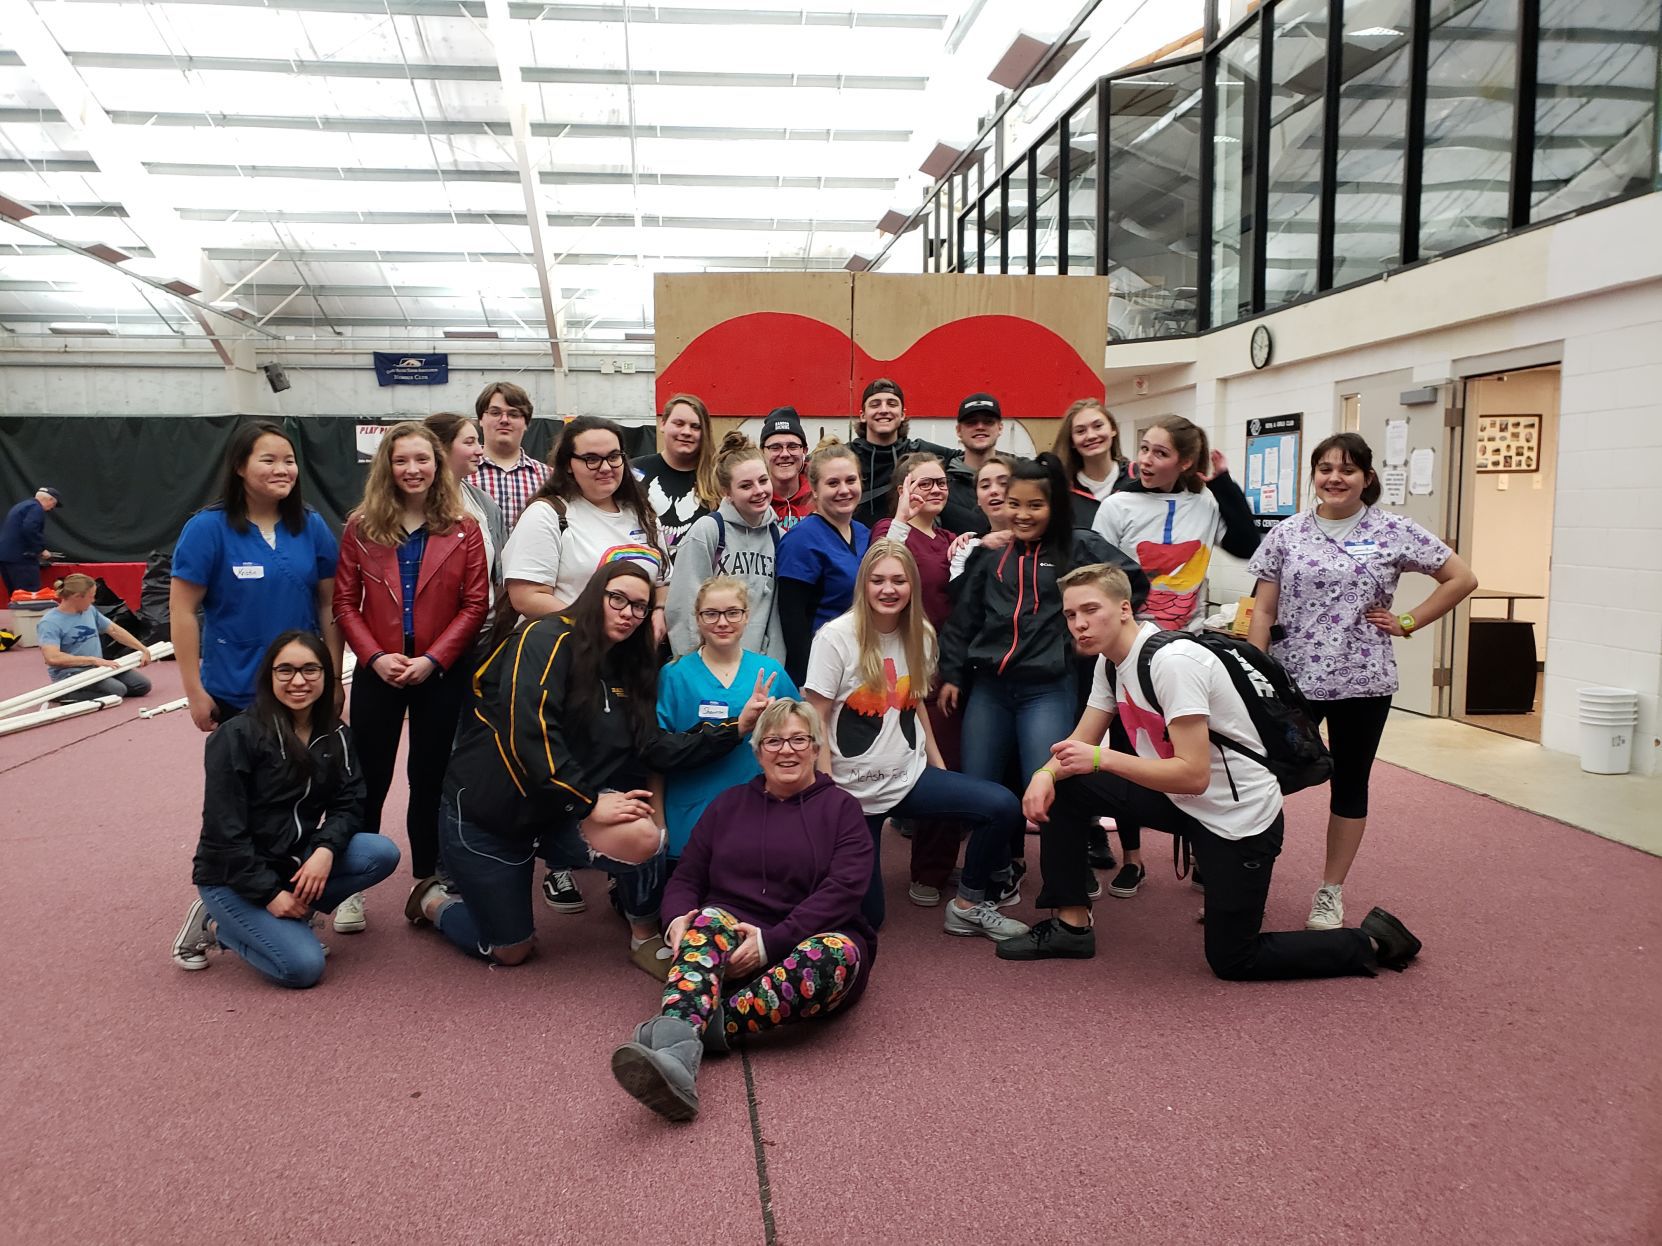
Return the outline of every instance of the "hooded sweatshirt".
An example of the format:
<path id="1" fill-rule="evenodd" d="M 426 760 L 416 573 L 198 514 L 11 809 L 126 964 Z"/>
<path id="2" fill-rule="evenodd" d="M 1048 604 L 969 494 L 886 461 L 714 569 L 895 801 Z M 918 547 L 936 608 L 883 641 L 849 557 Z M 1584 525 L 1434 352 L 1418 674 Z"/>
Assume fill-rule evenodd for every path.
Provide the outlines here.
<path id="1" fill-rule="evenodd" d="M 723 499 L 718 509 L 721 521 L 707 514 L 693 523 L 676 547 L 676 565 L 681 574 L 672 580 L 666 605 L 671 649 L 677 657 L 695 650 L 701 644 L 694 609 L 701 582 L 714 575 L 732 576 L 745 582 L 749 596 L 749 615 L 742 641 L 743 648 L 784 662 L 786 652 L 776 606 L 777 554 L 781 533 L 770 509 L 757 525 L 749 525 L 731 499 Z"/>
<path id="2" fill-rule="evenodd" d="M 1169 630 L 1199 630 L 1207 597 L 1207 580 L 1214 545 L 1239 558 L 1248 558 L 1261 541 L 1244 494 L 1227 473 L 1220 473 L 1201 491 L 1154 492 L 1137 479 L 1124 483 L 1100 504 L 1092 530 L 1136 559 L 1152 583 L 1148 599 L 1137 615 Z"/>
<path id="3" fill-rule="evenodd" d="M 877 938 L 860 911 L 872 875 L 874 844 L 858 803 L 823 773 L 816 774 L 812 786 L 783 801 L 767 793 L 764 775 L 729 789 L 713 800 L 695 826 L 666 888 L 661 910 L 664 923 L 711 904 L 762 930 L 765 964 L 778 963 L 803 938 L 825 932 L 849 935 L 860 953 L 860 972 L 844 1008 L 863 991 L 876 955 Z"/>
<path id="4" fill-rule="evenodd" d="M 903 437 L 888 445 L 876 445 L 860 435 L 849 444 L 859 463 L 863 495 L 853 518 L 869 527 L 893 513 L 894 503 L 891 494 L 894 470 L 899 461 L 911 453 L 926 452 L 937 455 L 944 465 L 955 453 L 949 448 L 920 439 Z"/>

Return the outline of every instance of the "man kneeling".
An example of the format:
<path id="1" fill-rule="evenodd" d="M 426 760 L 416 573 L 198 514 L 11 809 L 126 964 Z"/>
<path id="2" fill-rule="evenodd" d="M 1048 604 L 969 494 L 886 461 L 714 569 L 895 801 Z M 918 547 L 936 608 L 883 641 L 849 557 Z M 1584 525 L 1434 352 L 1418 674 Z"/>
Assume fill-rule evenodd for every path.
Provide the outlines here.
<path id="1" fill-rule="evenodd" d="M 1357 929 L 1261 933 L 1265 903 L 1284 832 L 1283 797 L 1274 773 L 1243 751 L 1213 743 L 1212 732 L 1263 756 L 1265 747 L 1234 684 L 1216 656 L 1198 643 L 1170 643 L 1156 652 L 1148 671 L 1163 716 L 1145 700 L 1137 671 L 1141 648 L 1159 629 L 1133 617 L 1130 585 L 1119 569 L 1096 564 L 1063 576 L 1064 610 L 1078 653 L 1099 656 L 1089 704 L 1071 738 L 1052 747 L 1053 761 L 1033 774 L 1023 802 L 1028 818 L 1043 825 L 1040 859 L 1045 883 L 1037 904 L 1057 910 L 1057 916 L 1035 925 L 1027 936 L 998 944 L 998 957 L 1016 960 L 1094 956 L 1087 845 L 1091 820 L 1106 815 L 1185 837 L 1206 880 L 1205 954 L 1213 973 L 1226 980 L 1268 980 L 1370 974 L 1377 965 L 1401 971 L 1422 946 L 1393 915 L 1375 907 Z M 1108 725 L 1117 711 L 1136 750 L 1135 757 L 1104 747 Z"/>

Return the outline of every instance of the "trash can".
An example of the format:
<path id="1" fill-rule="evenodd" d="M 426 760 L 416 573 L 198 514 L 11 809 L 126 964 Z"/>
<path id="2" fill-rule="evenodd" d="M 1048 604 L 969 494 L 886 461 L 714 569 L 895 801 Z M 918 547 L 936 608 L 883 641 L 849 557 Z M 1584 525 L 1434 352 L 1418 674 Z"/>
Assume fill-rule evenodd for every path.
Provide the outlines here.
<path id="1" fill-rule="evenodd" d="M 56 601 L 28 602 L 12 601 L 10 605 L 12 628 L 19 636 L 17 647 L 38 647 L 37 629 L 38 623 L 45 613 L 56 606 Z"/>
<path id="2" fill-rule="evenodd" d="M 1598 774 L 1624 774 L 1630 772 L 1632 746 L 1638 715 L 1638 693 L 1633 690 L 1603 687 L 1589 687 L 1579 690 L 1579 718 L 1581 738 L 1581 768 L 1584 772 Z"/>

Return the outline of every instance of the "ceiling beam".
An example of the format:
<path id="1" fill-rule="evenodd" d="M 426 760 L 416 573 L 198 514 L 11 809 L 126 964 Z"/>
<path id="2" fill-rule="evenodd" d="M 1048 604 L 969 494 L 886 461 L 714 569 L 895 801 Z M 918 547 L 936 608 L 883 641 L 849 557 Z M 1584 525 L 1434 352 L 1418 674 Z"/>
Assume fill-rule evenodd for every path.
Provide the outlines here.
<path id="1" fill-rule="evenodd" d="M 519 251 L 403 250 L 381 250 L 309 248 L 285 251 L 286 260 L 309 263 L 332 263 L 405 264 L 470 262 L 509 264 L 526 263 L 526 257 Z M 847 252 L 808 256 L 779 253 L 761 257 L 750 255 L 660 257 L 657 266 L 666 272 L 747 270 L 756 269 L 781 271 L 842 270 Z M 594 251 L 564 254 L 561 267 L 615 267 L 619 259 L 633 257 L 633 248 L 626 251 Z M 266 247 L 209 247 L 205 253 L 215 262 L 260 261 L 270 252 Z M 38 257 L 63 254 L 63 245 L 8 244 L 0 241 L 0 256 Z M 149 257 L 149 248 L 128 248 L 136 257 Z"/>

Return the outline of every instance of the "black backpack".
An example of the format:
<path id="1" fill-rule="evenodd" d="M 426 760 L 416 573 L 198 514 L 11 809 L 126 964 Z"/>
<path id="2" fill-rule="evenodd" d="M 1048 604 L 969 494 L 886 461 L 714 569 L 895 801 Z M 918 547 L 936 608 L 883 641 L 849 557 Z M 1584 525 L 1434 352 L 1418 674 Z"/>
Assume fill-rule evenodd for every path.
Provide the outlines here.
<path id="1" fill-rule="evenodd" d="M 1329 782 L 1333 769 L 1332 759 L 1312 716 L 1307 701 L 1281 663 L 1243 638 L 1212 632 L 1161 631 L 1149 637 L 1140 652 L 1137 670 L 1141 691 L 1152 709 L 1164 717 L 1151 682 L 1151 663 L 1155 654 L 1174 641 L 1186 640 L 1200 645 L 1218 658 L 1245 706 L 1266 750 L 1264 755 L 1212 729 L 1209 739 L 1220 748 L 1233 750 L 1261 764 L 1274 775 L 1285 795 Z"/>

